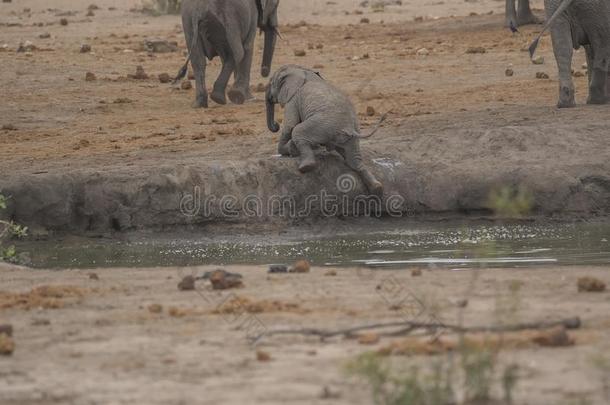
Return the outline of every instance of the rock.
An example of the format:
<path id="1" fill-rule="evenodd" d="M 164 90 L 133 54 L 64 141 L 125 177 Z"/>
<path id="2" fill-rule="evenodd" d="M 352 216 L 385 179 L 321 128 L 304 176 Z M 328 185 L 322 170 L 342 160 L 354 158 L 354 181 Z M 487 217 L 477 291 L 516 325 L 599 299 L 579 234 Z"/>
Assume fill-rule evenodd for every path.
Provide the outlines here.
<path id="1" fill-rule="evenodd" d="M 532 63 L 536 65 L 540 65 L 544 64 L 545 60 L 543 56 L 537 56 L 536 58 L 532 59 Z"/>
<path id="2" fill-rule="evenodd" d="M 95 81 L 97 79 L 95 74 L 91 72 L 87 72 L 85 76 L 85 81 L 90 82 Z"/>
<path id="3" fill-rule="evenodd" d="M 80 53 L 87 53 L 91 52 L 92 49 L 90 45 L 88 44 L 82 44 L 80 48 Z"/>
<path id="4" fill-rule="evenodd" d="M 184 291 L 188 291 L 195 290 L 195 278 L 191 275 L 185 277 L 179 282 L 177 286 L 179 290 Z"/>
<path id="5" fill-rule="evenodd" d="M 297 57 L 302 57 L 306 56 L 306 51 L 303 49 L 297 49 L 299 50 L 294 50 L 294 55 Z"/>
<path id="6" fill-rule="evenodd" d="M 325 66 L 322 64 L 314 64 L 313 67 L 313 69 L 323 69 Z"/>
<path id="7" fill-rule="evenodd" d="M 486 53 L 486 49 L 483 47 L 470 47 L 466 49 L 466 54 L 482 54 Z"/>
<path id="8" fill-rule="evenodd" d="M 366 115 L 370 117 L 374 116 L 376 111 L 375 111 L 374 107 L 371 106 L 367 106 L 366 109 Z"/>
<path id="9" fill-rule="evenodd" d="M 18 46 L 17 52 L 21 52 L 19 53 L 26 52 L 31 52 L 36 50 L 37 48 L 31 41 L 27 40 L 27 41 L 20 43 L 19 48 Z"/>
<path id="10" fill-rule="evenodd" d="M 412 277 L 415 277 L 422 276 L 422 270 L 418 268 L 414 268 L 416 269 L 412 269 L 411 274 Z"/>
<path id="11" fill-rule="evenodd" d="M 294 273 L 308 273 L 310 270 L 310 263 L 306 260 L 299 260 L 290 268 L 289 272 Z"/>
<path id="12" fill-rule="evenodd" d="M 223 270 L 217 270 L 212 272 L 209 278 L 210 281 L 214 290 L 222 290 L 235 288 L 239 288 L 243 287 L 242 276 L 239 274 L 230 273 Z"/>
<path id="13" fill-rule="evenodd" d="M 181 82 L 181 86 L 180 86 L 182 90 L 189 90 L 193 88 L 192 84 L 190 80 L 184 80 Z"/>
<path id="14" fill-rule="evenodd" d="M 370 23 L 370 19 L 365 17 L 363 18 L 361 18 L 360 23 L 362 24 L 366 24 Z"/>
<path id="15" fill-rule="evenodd" d="M 162 305 L 158 304 L 152 304 L 148 306 L 148 310 L 150 313 L 154 313 L 157 314 L 162 312 L 163 310 L 163 309 Z"/>
<path id="16" fill-rule="evenodd" d="M 538 79 L 549 79 L 549 75 L 547 73 L 543 72 L 537 72 L 535 77 Z"/>
<path id="17" fill-rule="evenodd" d="M 41 34 L 39 34 L 39 38 L 42 39 L 47 39 L 51 37 L 51 34 L 47 32 Z"/>
<path id="18" fill-rule="evenodd" d="M 144 68 L 140 65 L 136 67 L 136 71 L 135 74 L 130 74 L 129 73 L 128 78 L 138 80 L 145 80 L 149 78 L 149 76 L 145 73 Z"/>
<path id="19" fill-rule="evenodd" d="M 8 336 L 8 337 L 12 337 L 13 333 L 13 329 L 12 325 L 8 324 L 2 324 L 4 325 L 0 325 L 0 334 L 4 334 Z"/>
<path id="20" fill-rule="evenodd" d="M 167 73 L 162 73 L 158 75 L 159 81 L 162 83 L 168 83 L 172 81 L 172 80 L 169 74 Z"/>
<path id="21" fill-rule="evenodd" d="M 359 335 L 358 338 L 358 343 L 364 345 L 371 345 L 376 344 L 380 341 L 380 337 L 377 333 L 371 332 L 367 332 L 369 333 L 364 333 Z"/>
<path id="22" fill-rule="evenodd" d="M 171 42 L 166 40 L 155 38 L 144 39 L 144 43 L 143 45 L 145 50 L 149 52 L 156 53 L 163 53 L 178 52 L 178 46 L 176 42 Z"/>
<path id="23" fill-rule="evenodd" d="M 269 268 L 268 273 L 288 273 L 288 266 L 279 264 L 280 265 L 275 264 L 277 265 L 270 265 Z"/>
<path id="24" fill-rule="evenodd" d="M 538 335 L 533 338 L 534 342 L 542 346 L 551 347 L 559 347 L 570 346 L 574 345 L 574 341 L 568 334 L 566 330 L 563 326 L 557 326 L 559 327 L 552 328 L 545 331 L 541 331 Z"/>
<path id="25" fill-rule="evenodd" d="M 88 275 L 89 279 L 94 280 L 99 280 L 99 275 L 98 277 L 97 273 L 91 272 L 92 273 L 88 273 Z"/>
<path id="26" fill-rule="evenodd" d="M 328 271 L 323 275 L 328 276 L 337 276 L 337 271 L 335 270 L 330 270 Z"/>
<path id="27" fill-rule="evenodd" d="M 68 24 L 68 19 L 66 18 L 61 18 L 60 21 L 60 25 L 65 26 L 69 25 Z"/>
<path id="28" fill-rule="evenodd" d="M 430 52 L 429 51 L 427 48 L 421 48 L 417 50 L 416 53 L 419 56 L 428 56 Z"/>
<path id="29" fill-rule="evenodd" d="M 320 50 L 324 48 L 324 45 L 321 43 L 317 43 L 319 44 L 316 44 L 315 48 Z"/>
<path id="30" fill-rule="evenodd" d="M 88 10 L 88 13 L 87 11 L 86 16 L 91 17 L 95 16 L 95 14 L 93 10 Z"/>
<path id="31" fill-rule="evenodd" d="M 512 68 L 507 68 L 505 71 L 505 75 L 508 77 L 512 77 L 514 74 L 514 72 Z"/>
<path id="32" fill-rule="evenodd" d="M 13 355 L 12 354 L 15 349 L 15 344 L 13 340 L 9 335 L 2 333 L 0 333 L 0 355 L 5 356 Z"/>
<path id="33" fill-rule="evenodd" d="M 606 285 L 603 281 L 593 277 L 582 277 L 577 280 L 578 292 L 602 292 L 606 290 Z"/>
<path id="34" fill-rule="evenodd" d="M 256 353 L 257 361 L 262 362 L 268 362 L 272 360 L 271 356 L 270 354 L 266 352 L 258 349 Z"/>

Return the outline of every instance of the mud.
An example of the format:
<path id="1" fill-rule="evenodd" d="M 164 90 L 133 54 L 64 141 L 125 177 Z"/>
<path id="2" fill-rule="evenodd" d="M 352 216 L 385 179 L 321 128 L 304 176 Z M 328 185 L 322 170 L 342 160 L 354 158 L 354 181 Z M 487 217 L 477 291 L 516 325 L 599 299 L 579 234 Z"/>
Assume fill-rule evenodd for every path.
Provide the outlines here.
<path id="1" fill-rule="evenodd" d="M 357 180 L 348 194 L 337 188 L 339 177 L 350 173 L 338 156 L 321 154 L 319 171 L 300 176 L 293 160 L 274 158 L 277 138 L 265 128 L 263 96 L 242 106 L 213 106 L 207 110 L 191 110 L 193 90 L 178 90 L 160 82 L 158 75 L 173 74 L 183 62 L 182 52 L 148 53 L 142 47 L 151 38 L 185 48 L 178 16 L 152 17 L 132 10 L 138 2 L 101 1 L 95 15 L 84 18 L 88 2 L 60 2 L 58 11 L 47 11 L 45 2 L 30 0 L 17 4 L 3 2 L 0 15 L 3 21 L 0 77 L 6 101 L 0 108 L 3 129 L 0 133 L 0 189 L 13 197 L 8 215 L 40 231 L 55 230 L 77 233 L 117 231 L 215 223 L 297 222 L 329 215 L 319 205 L 303 206 L 306 196 L 317 196 L 324 190 L 352 209 L 355 197 L 365 192 Z M 540 52 L 546 64 L 532 65 L 522 50 L 541 27 L 528 26 L 515 36 L 502 26 L 501 2 L 411 2 L 379 8 L 359 6 L 359 2 L 345 0 L 331 3 L 284 1 L 281 8 L 282 34 L 274 64 L 299 63 L 316 69 L 352 96 L 365 130 L 388 111 L 388 120 L 375 138 L 362 142 L 366 161 L 385 185 L 385 198 L 378 207 L 384 215 L 491 214 L 489 196 L 498 190 L 526 189 L 531 198 L 527 213 L 534 216 L 588 217 L 607 214 L 610 208 L 610 150 L 607 127 L 608 106 L 585 106 L 587 75 L 576 77 L 578 108 L 568 111 L 556 109 L 557 75 L 549 39 L 543 40 Z M 279 197 L 294 200 L 296 215 L 269 207 L 268 200 Z M 234 196 L 236 217 L 220 210 L 222 196 Z M 262 200 L 263 212 L 244 212 L 248 195 Z M 27 39 L 37 47 L 29 53 L 14 51 Z M 57 24 L 58 15 L 71 10 L 68 27 Z M 582 74 L 583 52 L 576 53 L 574 69 Z M 220 65 L 216 59 L 207 70 L 213 80 Z M 253 74 L 253 88 L 264 86 L 265 80 Z M 544 71 L 551 80 L 535 79 L 538 71 Z M 80 54 L 81 44 L 90 44 L 92 51 Z M 295 57 L 294 50 L 307 49 L 305 57 Z M 206 213 L 204 202 L 215 201 Z M 253 68 L 261 63 L 258 51 Z M 468 53 L 471 48 L 486 52 Z M 347 216 L 357 213 L 347 208 Z"/>

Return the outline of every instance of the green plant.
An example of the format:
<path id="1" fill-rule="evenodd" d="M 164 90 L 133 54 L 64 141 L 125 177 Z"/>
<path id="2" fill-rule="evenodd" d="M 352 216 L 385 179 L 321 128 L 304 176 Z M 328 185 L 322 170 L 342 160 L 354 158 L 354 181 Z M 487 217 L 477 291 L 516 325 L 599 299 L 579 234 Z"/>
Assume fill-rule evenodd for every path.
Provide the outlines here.
<path id="1" fill-rule="evenodd" d="M 533 208 L 534 202 L 533 194 L 523 186 L 514 187 L 506 186 L 498 189 L 492 190 L 488 197 L 487 206 L 498 216 L 506 218 L 520 218 L 529 214 Z"/>
<path id="2" fill-rule="evenodd" d="M 27 236 L 27 228 L 14 223 L 13 221 L 0 220 L 0 261 L 15 262 L 17 259 L 17 252 L 14 245 L 5 246 L 5 242 L 13 238 L 21 238 Z M 0 211 L 7 209 L 7 199 L 4 195 L 0 194 Z"/>
<path id="3" fill-rule="evenodd" d="M 475 349 L 464 347 L 460 350 L 461 358 L 461 366 L 464 373 L 464 382 L 465 398 L 467 403 L 485 403 L 491 400 L 491 388 L 493 383 L 495 367 L 497 360 L 496 353 L 485 349 Z"/>

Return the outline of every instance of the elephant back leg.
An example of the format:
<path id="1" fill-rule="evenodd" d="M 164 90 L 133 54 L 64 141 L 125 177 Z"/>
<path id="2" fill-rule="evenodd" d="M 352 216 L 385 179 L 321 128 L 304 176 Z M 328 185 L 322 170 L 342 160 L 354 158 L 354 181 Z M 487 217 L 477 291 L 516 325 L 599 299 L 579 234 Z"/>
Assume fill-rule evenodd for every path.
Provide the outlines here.
<path id="1" fill-rule="evenodd" d="M 551 34 L 554 53 L 558 68 L 559 76 L 559 95 L 558 108 L 564 108 L 575 107 L 575 92 L 571 72 L 573 52 L 573 41 L 571 27 L 568 19 L 564 17 L 557 19 L 551 29 Z M 547 19 L 553 14 L 554 10 L 545 1 L 545 6 L 547 6 Z"/>
<path id="2" fill-rule="evenodd" d="M 322 119 L 310 118 L 294 126 L 292 133 L 292 144 L 298 153 L 299 159 L 299 170 L 303 173 L 311 171 L 318 167 L 313 148 L 319 145 L 324 145 L 330 143 L 332 134 L 326 130 L 327 126 Z"/>
<path id="3" fill-rule="evenodd" d="M 359 140 L 355 138 L 344 144 L 339 146 L 337 149 L 342 156 L 343 156 L 348 167 L 357 172 L 360 176 L 363 182 L 371 194 L 382 196 L 383 192 L 383 186 L 366 167 L 363 163 L 359 145 Z"/>
<path id="4" fill-rule="evenodd" d="M 197 30 L 195 24 L 192 18 L 189 16 L 183 18 L 183 28 L 187 46 L 191 54 L 191 65 L 196 83 L 196 97 L 192 108 L 208 108 L 208 94 L 206 88 L 205 81 L 206 59 L 204 47 L 205 39 L 202 33 L 203 26 L 197 25 Z"/>
<path id="5" fill-rule="evenodd" d="M 541 20 L 536 17 L 532 12 L 530 4 L 530 0 L 519 0 L 518 4 L 517 15 L 517 19 L 518 25 L 537 24 L 541 23 Z"/>
<path id="6" fill-rule="evenodd" d="M 589 96 L 587 102 L 589 104 L 605 104 L 607 100 L 608 72 L 610 51 L 606 49 L 600 44 L 594 44 L 591 46 L 593 49 L 592 66 L 588 66 L 589 72 Z M 588 56 L 588 65 L 591 63 Z M 608 46 L 604 44 L 607 49 Z"/>
<path id="7" fill-rule="evenodd" d="M 214 84 L 211 96 L 212 100 L 219 104 L 226 104 L 226 90 L 229 80 L 235 69 L 235 64 L 233 52 L 230 45 L 227 31 L 223 23 L 212 13 L 208 13 L 207 24 L 206 30 L 208 42 L 214 50 L 214 54 L 220 57 L 222 65 L 221 71 L 217 79 Z"/>

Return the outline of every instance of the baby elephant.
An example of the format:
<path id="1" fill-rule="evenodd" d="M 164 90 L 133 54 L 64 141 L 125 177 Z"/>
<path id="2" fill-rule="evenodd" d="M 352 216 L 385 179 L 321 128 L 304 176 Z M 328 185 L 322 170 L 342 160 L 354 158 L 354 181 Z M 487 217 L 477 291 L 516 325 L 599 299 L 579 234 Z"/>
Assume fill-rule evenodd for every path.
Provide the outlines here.
<path id="1" fill-rule="evenodd" d="M 317 164 L 313 149 L 320 145 L 340 153 L 349 167 L 359 173 L 370 193 L 382 196 L 383 186 L 363 164 L 358 141 L 363 137 L 360 133 L 358 121 L 354 106 L 345 94 L 322 78 L 317 72 L 295 65 L 285 65 L 272 76 L 266 93 L 267 125 L 272 132 L 277 132 L 281 129 L 275 119 L 275 104 L 278 103 L 285 108 L 284 125 L 278 149 L 281 155 L 299 156 L 299 171 L 304 173 L 315 169 Z M 372 136 L 380 126 L 384 116 L 370 135 L 365 137 Z"/>

